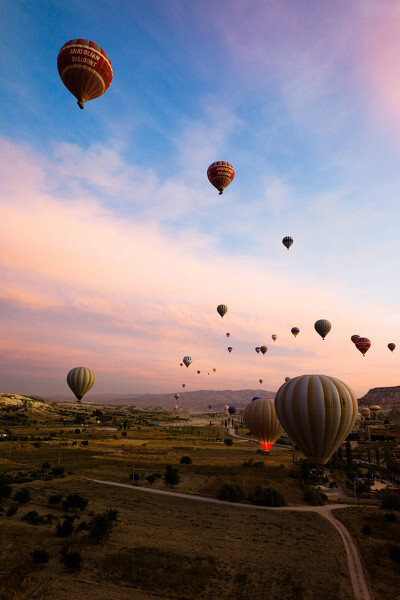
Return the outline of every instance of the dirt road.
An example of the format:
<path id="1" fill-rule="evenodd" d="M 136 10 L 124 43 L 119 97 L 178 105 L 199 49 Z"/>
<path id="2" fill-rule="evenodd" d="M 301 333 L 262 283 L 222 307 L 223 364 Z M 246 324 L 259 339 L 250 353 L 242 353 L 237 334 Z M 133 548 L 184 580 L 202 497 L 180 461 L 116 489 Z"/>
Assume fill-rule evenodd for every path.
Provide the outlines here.
<path id="1" fill-rule="evenodd" d="M 140 491 L 154 494 L 178 497 L 191 501 L 224 505 L 234 509 L 237 507 L 245 508 L 251 510 L 294 511 L 315 512 L 327 519 L 338 532 L 341 537 L 346 550 L 348 565 L 354 593 L 355 600 L 371 600 L 371 596 L 358 551 L 354 542 L 349 532 L 342 523 L 333 516 L 332 510 L 337 509 L 345 509 L 348 505 L 338 504 L 319 506 L 271 507 L 266 507 L 240 503 L 233 503 L 219 500 L 215 498 L 200 496 L 167 490 L 155 489 L 110 481 L 92 479 L 96 483 L 120 487 L 128 488 L 134 491 Z"/>

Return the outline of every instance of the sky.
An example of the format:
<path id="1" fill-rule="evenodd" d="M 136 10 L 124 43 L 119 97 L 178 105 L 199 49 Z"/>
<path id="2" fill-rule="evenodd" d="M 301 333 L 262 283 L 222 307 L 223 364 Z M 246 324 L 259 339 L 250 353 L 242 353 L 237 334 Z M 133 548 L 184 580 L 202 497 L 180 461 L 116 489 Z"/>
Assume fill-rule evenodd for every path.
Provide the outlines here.
<path id="1" fill-rule="evenodd" d="M 372 387 L 399 385 L 400 343 L 399 227 L 400 223 L 400 4 L 389 0 L 284 1 L 274 0 L 99 0 L 95 1 L 3 0 L 0 4 L 0 281 L 0 391 L 45 396 L 69 395 L 65 376 L 72 367 L 88 366 L 96 373 L 96 383 L 89 394 L 165 393 L 203 389 L 256 389 L 277 390 L 286 378 L 313 372 L 331 375 L 349 384 L 359 398 Z M 97 42 L 110 57 L 114 75 L 108 92 L 79 109 L 57 73 L 57 55 L 64 42 L 81 37 Z M 218 159 L 230 162 L 235 168 L 235 179 L 221 197 L 206 179 L 207 166 Z M 349 339 L 354 333 L 370 339 L 372 346 L 364 358 Z M 333 325 L 324 342 L 314 329 L 314 321 L 325 318 Z M 288 252 L 280 241 L 288 234 L 295 240 Z M 216 311 L 217 304 L 226 304 L 229 310 L 222 320 Z M 194 360 L 188 369 L 179 365 L 186 354 Z M 261 344 L 269 348 L 264 357 L 254 351 Z M 392 354 L 386 346 L 390 341 L 399 345 Z M 301 330 L 296 339 L 289 332 L 295 325 Z"/>

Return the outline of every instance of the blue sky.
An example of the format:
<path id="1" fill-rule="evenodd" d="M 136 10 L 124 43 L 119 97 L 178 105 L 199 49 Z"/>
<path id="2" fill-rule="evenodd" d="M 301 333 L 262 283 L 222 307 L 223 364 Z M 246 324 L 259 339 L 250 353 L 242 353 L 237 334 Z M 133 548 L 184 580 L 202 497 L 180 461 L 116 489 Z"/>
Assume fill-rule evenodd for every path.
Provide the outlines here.
<path id="1" fill-rule="evenodd" d="M 400 290 L 396 276 L 400 255 L 396 242 L 399 227 L 400 91 L 397 60 L 400 43 L 400 11 L 393 2 L 368 0 L 328 4 L 312 0 L 295 2 L 194 1 L 68 2 L 21 2 L 4 0 L 0 6 L 2 93 L 0 99 L 1 218 L 0 265 L 3 283 L 0 312 L 4 340 L 0 376 L 2 391 L 50 394 L 65 393 L 65 372 L 81 363 L 96 371 L 95 392 L 174 392 L 181 384 L 180 358 L 189 353 L 195 360 L 186 374 L 189 389 L 210 388 L 210 377 L 194 377 L 189 370 L 218 368 L 211 385 L 216 389 L 254 387 L 261 376 L 267 389 L 277 389 L 286 376 L 318 371 L 343 379 L 360 395 L 375 385 L 397 385 L 398 358 L 385 347 L 398 336 Z M 107 93 L 80 109 L 59 78 L 56 65 L 58 51 L 67 40 L 82 36 L 101 45 L 112 60 L 114 78 Z M 228 160 L 236 169 L 235 180 L 221 197 L 208 183 L 205 170 L 214 160 Z M 370 338 L 373 345 L 364 360 L 348 339 L 354 332 Z M 313 322 L 328 317 L 334 327 L 324 343 L 314 332 Z M 270 348 L 262 364 L 253 347 L 265 342 Z M 227 354 L 223 330 L 232 330 L 233 354 Z M 214 309 L 221 302 L 230 306 L 222 322 Z M 296 240 L 288 253 L 280 242 L 286 234 Z M 296 341 L 289 332 L 295 324 L 302 330 Z"/>

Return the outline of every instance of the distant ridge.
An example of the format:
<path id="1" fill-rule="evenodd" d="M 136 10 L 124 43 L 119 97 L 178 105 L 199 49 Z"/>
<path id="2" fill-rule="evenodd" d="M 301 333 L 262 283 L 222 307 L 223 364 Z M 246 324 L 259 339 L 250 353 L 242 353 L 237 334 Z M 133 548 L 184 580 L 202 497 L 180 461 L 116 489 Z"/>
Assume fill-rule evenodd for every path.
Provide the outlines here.
<path id="1" fill-rule="evenodd" d="M 360 406 L 369 406 L 376 404 L 380 406 L 385 409 L 400 408 L 400 386 L 396 386 L 392 387 L 379 387 L 370 389 L 363 397 L 358 400 Z"/>
<path id="2" fill-rule="evenodd" d="M 254 396 L 267 397 L 275 397 L 275 392 L 258 389 L 254 390 L 246 389 L 248 390 L 225 390 L 221 391 L 211 390 L 202 390 L 192 391 L 178 390 L 169 394 L 93 394 L 90 392 L 84 397 L 83 402 L 87 403 L 104 404 L 112 404 L 133 405 L 143 407 L 163 407 L 171 409 L 176 404 L 183 406 L 183 409 L 192 410 L 209 410 L 207 405 L 211 404 L 215 410 L 221 410 L 225 404 L 231 405 L 237 408 L 245 408 Z M 57 396 L 50 399 L 52 400 L 65 401 L 73 402 L 74 398 L 70 396 Z M 177 401 L 174 396 L 175 393 L 179 393 L 180 397 Z"/>

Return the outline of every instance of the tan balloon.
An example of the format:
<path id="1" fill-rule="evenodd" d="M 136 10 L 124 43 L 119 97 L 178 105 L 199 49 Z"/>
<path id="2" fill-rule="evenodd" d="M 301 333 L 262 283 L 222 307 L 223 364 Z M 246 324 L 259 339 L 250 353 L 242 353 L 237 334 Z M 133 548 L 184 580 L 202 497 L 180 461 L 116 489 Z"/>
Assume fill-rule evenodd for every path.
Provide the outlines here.
<path id="1" fill-rule="evenodd" d="M 69 372 L 67 376 L 67 381 L 68 385 L 75 395 L 79 402 L 85 394 L 90 390 L 93 385 L 95 381 L 95 377 L 94 372 L 90 369 L 86 367 L 76 367 Z"/>
<path id="2" fill-rule="evenodd" d="M 268 451 L 279 437 L 285 432 L 280 424 L 276 414 L 273 398 L 257 398 L 248 405 L 245 410 L 244 417 L 245 423 L 264 449 Z"/>
<path id="3" fill-rule="evenodd" d="M 346 438 L 353 428 L 358 415 L 358 404 L 355 394 L 348 385 L 333 377 L 322 375 L 303 375 L 291 379 L 280 387 L 275 397 L 275 408 L 279 420 L 290 437 L 294 441 L 310 462 L 320 465 L 325 464 Z"/>

